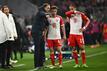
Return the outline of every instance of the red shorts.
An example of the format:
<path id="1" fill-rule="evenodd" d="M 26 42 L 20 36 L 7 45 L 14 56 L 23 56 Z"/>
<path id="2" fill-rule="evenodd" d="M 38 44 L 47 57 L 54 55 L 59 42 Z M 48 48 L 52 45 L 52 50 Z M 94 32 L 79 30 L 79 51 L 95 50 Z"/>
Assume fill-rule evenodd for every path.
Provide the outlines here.
<path id="1" fill-rule="evenodd" d="M 48 39 L 47 42 L 47 47 L 51 48 L 56 47 L 61 47 L 62 46 L 61 41 L 60 39 L 54 40 L 52 40 Z"/>
<path id="2" fill-rule="evenodd" d="M 79 47 L 83 47 L 84 43 L 84 40 L 83 35 L 78 35 L 70 34 L 68 40 L 68 45 L 74 47 L 78 45 Z"/>

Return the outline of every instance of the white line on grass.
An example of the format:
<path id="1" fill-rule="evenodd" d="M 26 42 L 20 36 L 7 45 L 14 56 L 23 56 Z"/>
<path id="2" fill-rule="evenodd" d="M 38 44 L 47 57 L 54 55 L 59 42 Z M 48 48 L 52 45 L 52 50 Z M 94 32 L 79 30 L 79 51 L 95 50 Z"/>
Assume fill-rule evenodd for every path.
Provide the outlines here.
<path id="1" fill-rule="evenodd" d="M 86 56 L 88 58 L 95 56 L 102 55 L 102 54 L 106 54 L 107 52 L 105 51 L 98 53 Z M 63 64 L 68 63 L 72 61 L 75 61 L 73 60 L 67 60 L 69 61 L 64 61 Z M 47 65 L 47 67 L 51 67 L 53 65 Z M 35 69 L 31 69 L 33 70 L 28 70 L 31 71 L 35 71 Z M 55 64 L 58 65 L 58 64 L 59 63 Z M 79 58 L 79 60 L 80 60 L 80 59 Z"/>
<path id="2" fill-rule="evenodd" d="M 24 64 L 19 64 L 17 65 L 13 66 L 15 67 L 20 67 L 26 65 Z"/>

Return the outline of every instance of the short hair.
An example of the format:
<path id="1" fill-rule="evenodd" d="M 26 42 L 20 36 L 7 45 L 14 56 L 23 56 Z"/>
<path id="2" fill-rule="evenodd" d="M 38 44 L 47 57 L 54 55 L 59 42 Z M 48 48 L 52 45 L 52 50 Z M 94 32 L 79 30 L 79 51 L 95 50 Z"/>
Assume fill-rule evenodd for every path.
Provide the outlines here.
<path id="1" fill-rule="evenodd" d="M 73 3 L 72 3 L 69 5 L 75 8 L 77 6 Z"/>
<path id="2" fill-rule="evenodd" d="M 3 12 L 4 10 L 4 8 L 10 8 L 6 5 L 3 5 L 1 8 Z"/>
<path id="3" fill-rule="evenodd" d="M 58 9 L 58 7 L 56 6 L 51 6 L 51 10 L 54 9 Z"/>
<path id="4" fill-rule="evenodd" d="M 51 5 L 49 3 L 45 3 L 41 6 L 44 8 L 49 5 Z"/>

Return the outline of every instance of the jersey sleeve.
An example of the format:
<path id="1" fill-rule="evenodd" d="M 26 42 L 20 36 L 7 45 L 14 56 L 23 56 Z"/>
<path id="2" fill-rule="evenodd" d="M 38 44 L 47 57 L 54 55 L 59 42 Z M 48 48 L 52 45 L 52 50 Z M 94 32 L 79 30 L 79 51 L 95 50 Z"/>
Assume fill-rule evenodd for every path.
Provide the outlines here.
<path id="1" fill-rule="evenodd" d="M 83 13 L 81 13 L 82 18 L 85 23 L 85 26 L 83 27 L 87 27 L 89 25 L 90 21 L 88 17 Z"/>
<path id="2" fill-rule="evenodd" d="M 59 19 L 60 17 L 60 25 L 63 26 L 64 25 L 64 21 L 60 15 Z"/>
<path id="3" fill-rule="evenodd" d="M 84 21 L 88 19 L 88 17 L 83 13 L 81 13 L 82 18 Z"/>
<path id="4" fill-rule="evenodd" d="M 64 14 L 68 17 L 71 17 L 72 14 L 74 14 L 74 12 L 70 11 L 69 11 Z"/>

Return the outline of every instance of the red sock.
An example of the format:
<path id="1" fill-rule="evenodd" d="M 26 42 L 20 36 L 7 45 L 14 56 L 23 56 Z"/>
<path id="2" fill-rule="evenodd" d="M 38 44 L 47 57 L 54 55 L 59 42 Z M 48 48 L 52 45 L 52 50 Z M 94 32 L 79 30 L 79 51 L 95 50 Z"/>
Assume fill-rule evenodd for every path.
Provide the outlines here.
<path id="1" fill-rule="evenodd" d="M 55 64 L 54 54 L 50 54 L 50 57 L 52 65 L 56 65 Z"/>
<path id="2" fill-rule="evenodd" d="M 85 64 L 86 64 L 86 57 L 85 52 L 83 52 L 81 53 L 82 59 L 82 63 Z"/>
<path id="3" fill-rule="evenodd" d="M 63 64 L 62 63 L 62 53 L 59 53 L 58 55 L 59 61 L 59 65 Z"/>
<path id="4" fill-rule="evenodd" d="M 73 52 L 73 56 L 75 60 L 75 63 L 78 64 L 79 62 L 78 61 L 78 57 L 77 52 Z"/>

